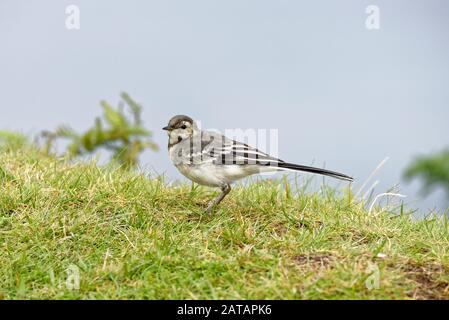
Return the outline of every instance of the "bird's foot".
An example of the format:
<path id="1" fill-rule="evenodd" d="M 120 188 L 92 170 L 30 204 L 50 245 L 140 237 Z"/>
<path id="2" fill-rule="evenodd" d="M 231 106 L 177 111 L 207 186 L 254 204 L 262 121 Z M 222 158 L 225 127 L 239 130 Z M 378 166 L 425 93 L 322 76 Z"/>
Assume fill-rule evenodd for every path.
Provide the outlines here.
<path id="1" fill-rule="evenodd" d="M 222 193 L 219 195 L 213 200 L 208 204 L 206 211 L 209 215 L 212 213 L 214 207 L 218 205 L 230 191 L 231 189 L 230 185 L 228 184 L 227 184 L 222 187 Z"/>
<path id="2" fill-rule="evenodd" d="M 214 203 L 210 203 L 207 207 L 205 211 L 208 215 L 211 215 L 214 207 Z"/>

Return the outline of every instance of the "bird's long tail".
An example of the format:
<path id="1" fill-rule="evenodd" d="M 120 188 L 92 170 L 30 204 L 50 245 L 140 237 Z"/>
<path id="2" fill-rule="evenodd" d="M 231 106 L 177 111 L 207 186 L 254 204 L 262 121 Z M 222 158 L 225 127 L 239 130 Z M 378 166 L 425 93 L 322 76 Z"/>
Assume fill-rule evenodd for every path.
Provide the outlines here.
<path id="1" fill-rule="evenodd" d="M 336 172 L 318 168 L 314 167 L 300 165 L 289 163 L 283 162 L 278 163 L 278 165 L 280 169 L 288 170 L 301 171 L 317 174 L 319 174 L 347 181 L 353 181 L 353 178 L 344 174 Z"/>

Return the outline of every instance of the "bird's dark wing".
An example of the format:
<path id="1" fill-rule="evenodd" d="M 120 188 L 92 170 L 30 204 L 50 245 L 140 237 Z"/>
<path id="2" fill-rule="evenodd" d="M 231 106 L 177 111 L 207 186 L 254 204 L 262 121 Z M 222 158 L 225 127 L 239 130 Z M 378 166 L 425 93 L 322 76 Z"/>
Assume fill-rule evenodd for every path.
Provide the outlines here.
<path id="1" fill-rule="evenodd" d="M 229 139 L 222 135 L 216 134 L 210 134 L 206 132 L 202 140 L 202 148 L 201 152 L 203 159 L 209 158 L 216 164 L 225 164 L 250 165 L 248 164 L 271 166 L 276 166 L 283 161 L 244 143 Z"/>

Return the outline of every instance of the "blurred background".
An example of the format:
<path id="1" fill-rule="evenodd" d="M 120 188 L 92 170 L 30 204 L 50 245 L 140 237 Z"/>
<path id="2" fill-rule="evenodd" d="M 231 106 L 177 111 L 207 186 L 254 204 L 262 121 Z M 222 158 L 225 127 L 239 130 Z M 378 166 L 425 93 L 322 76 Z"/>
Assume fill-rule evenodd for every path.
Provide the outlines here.
<path id="1" fill-rule="evenodd" d="M 100 99 L 116 106 L 124 90 L 143 107 L 141 118 L 145 127 L 154 132 L 153 141 L 161 147 L 159 152 L 147 150 L 140 159 L 143 168 L 165 174 L 172 180 L 183 179 L 169 161 L 166 149 L 166 133 L 160 130 L 174 114 L 186 114 L 202 122 L 203 128 L 259 128 L 279 130 L 279 157 L 293 162 L 323 166 L 352 175 L 356 178 L 355 191 L 386 156 L 390 158 L 371 181 L 380 180 L 375 192 L 381 193 L 400 183 L 400 193 L 407 195 L 407 202 L 424 214 L 435 208 L 443 212 L 448 206 L 447 195 L 441 187 L 424 198 L 419 191 L 424 181 L 417 179 L 405 184 L 403 173 L 416 156 L 439 152 L 449 145 L 449 2 L 443 0 L 347 1 L 225 0 L 109 1 L 0 0 L 0 84 L 1 100 L 0 129 L 22 132 L 32 136 L 65 123 L 80 132 L 92 126 L 94 117 L 101 116 Z M 376 5 L 380 11 L 380 29 L 368 30 L 365 24 L 368 5 Z M 79 7 L 80 30 L 67 30 L 66 24 L 68 4 Z"/>

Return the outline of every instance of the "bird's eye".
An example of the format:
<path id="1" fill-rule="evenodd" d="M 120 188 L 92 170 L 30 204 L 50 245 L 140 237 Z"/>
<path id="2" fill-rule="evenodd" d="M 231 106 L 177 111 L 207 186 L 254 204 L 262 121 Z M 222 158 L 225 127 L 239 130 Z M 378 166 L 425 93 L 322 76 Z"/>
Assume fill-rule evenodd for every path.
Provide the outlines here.
<path id="1" fill-rule="evenodd" d="M 186 125 L 182 125 L 181 127 L 182 129 L 186 129 L 188 127 Z"/>

